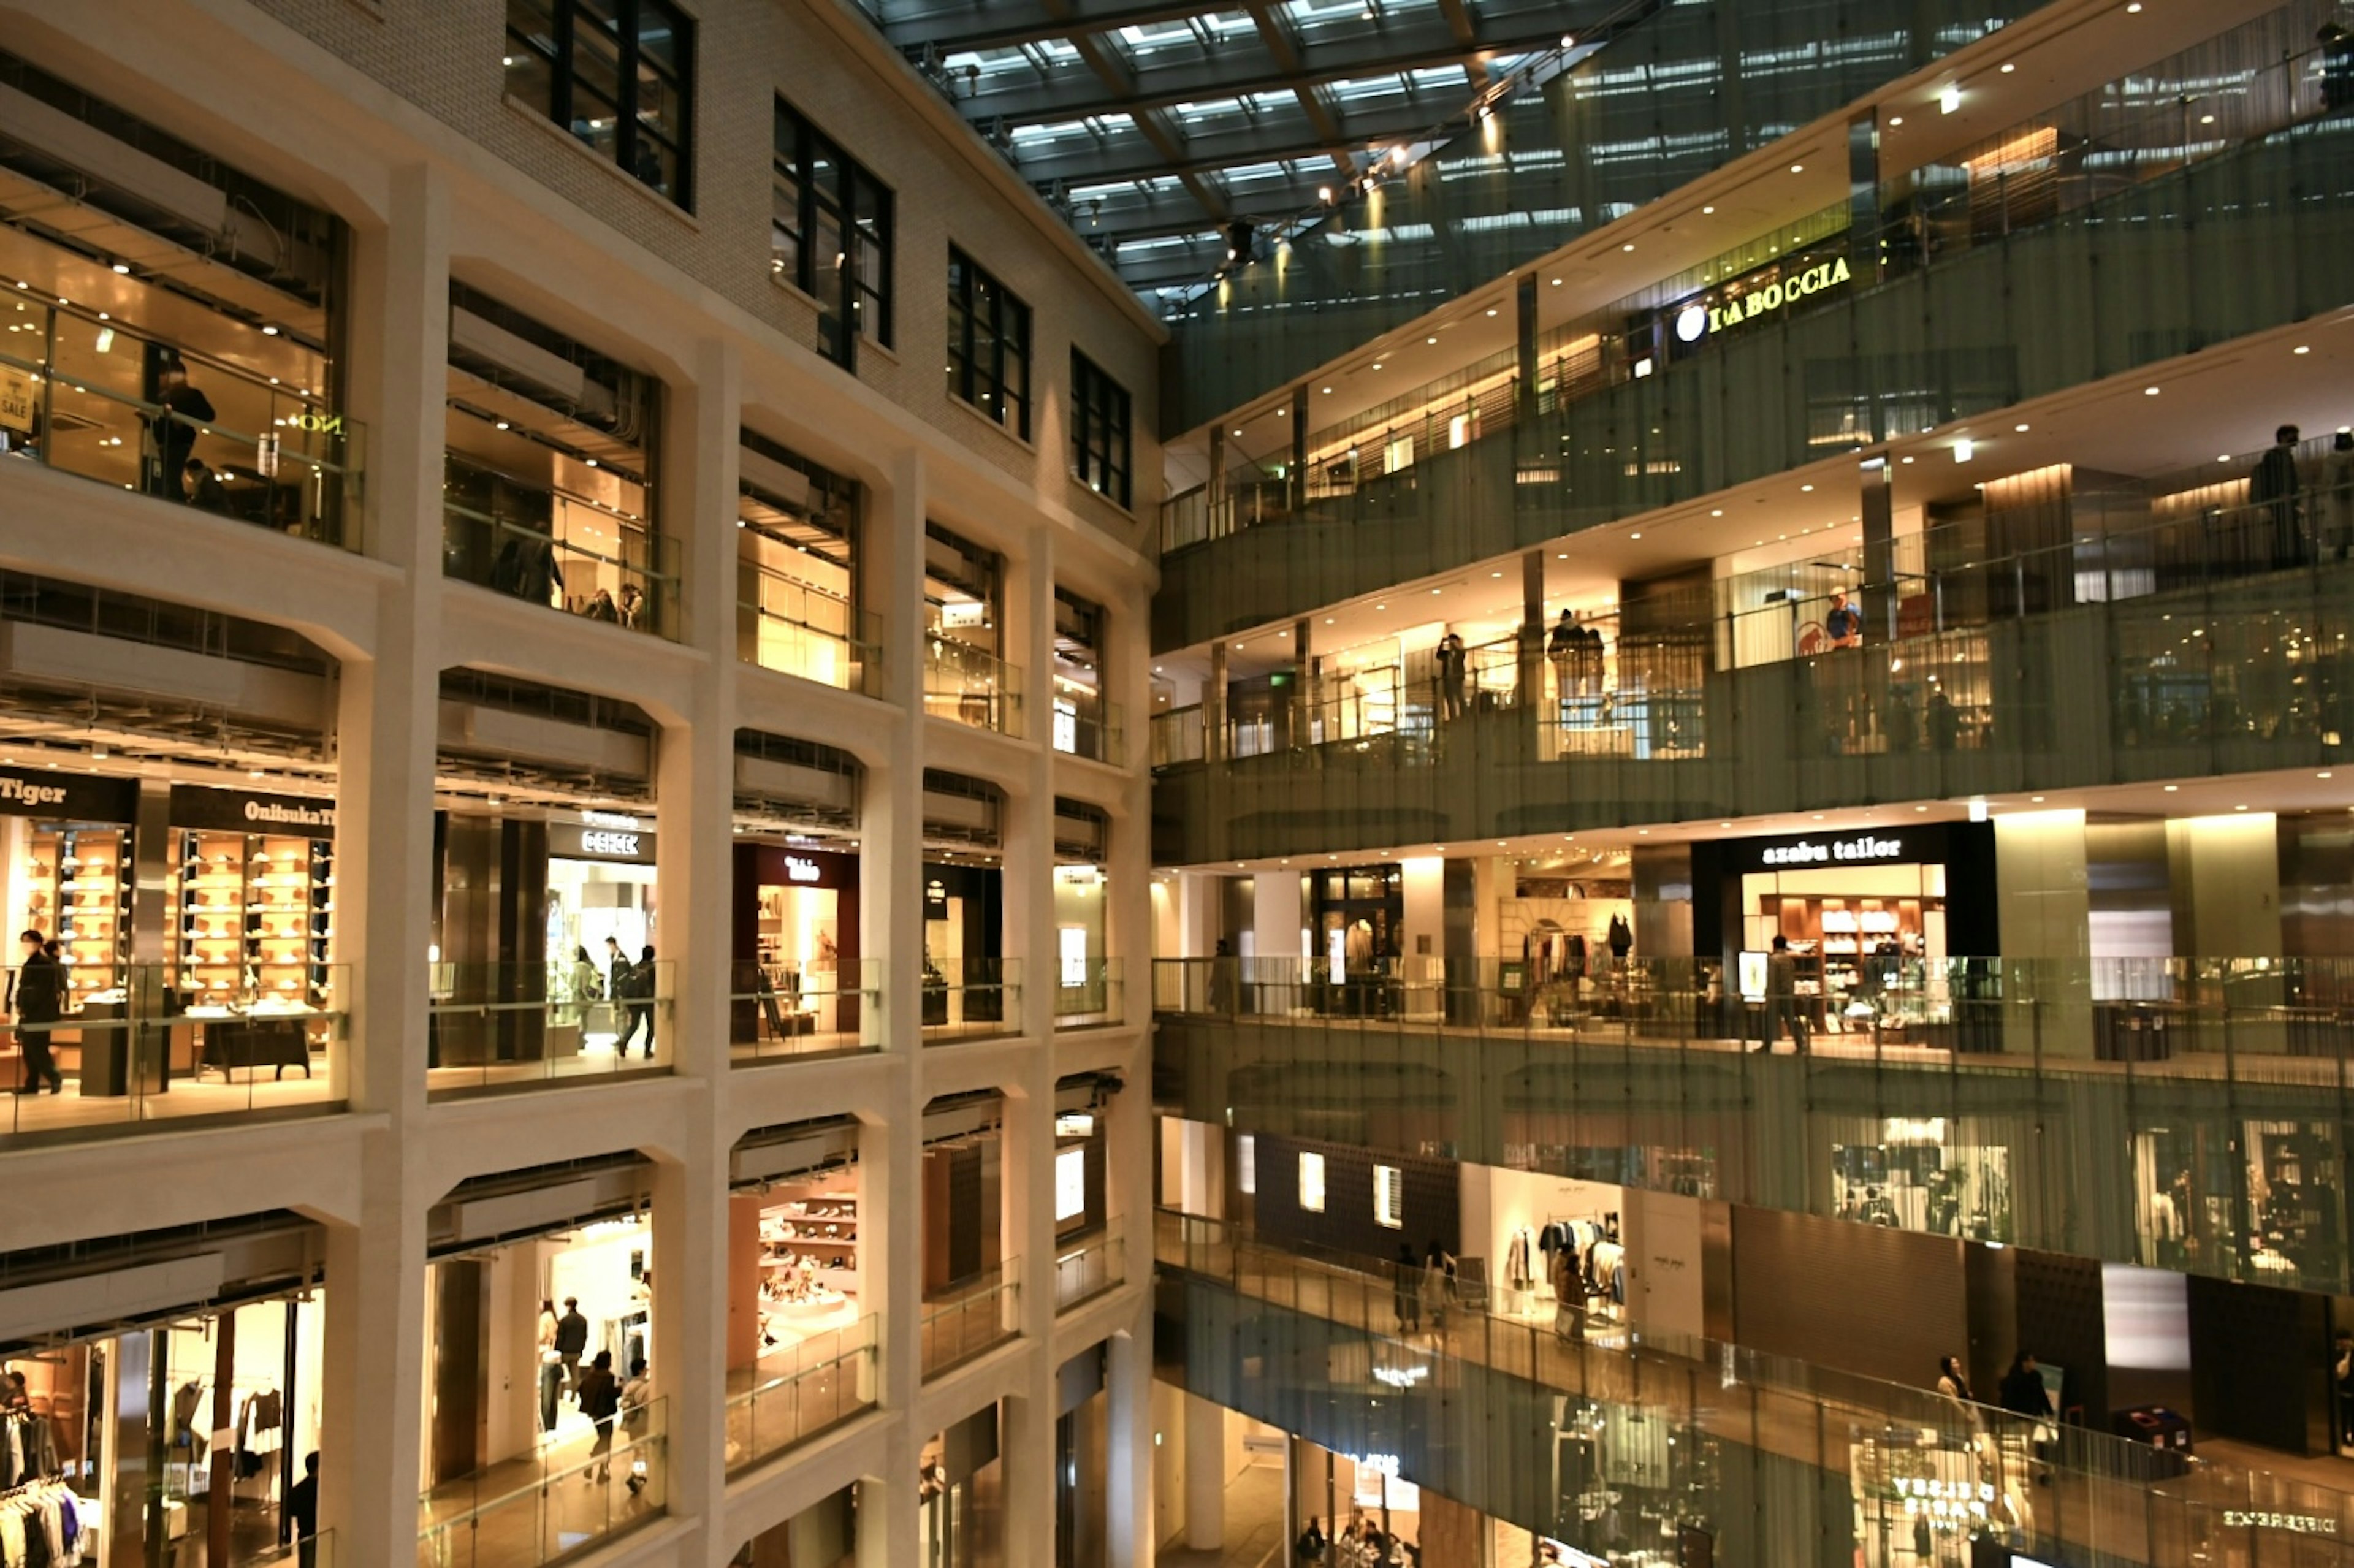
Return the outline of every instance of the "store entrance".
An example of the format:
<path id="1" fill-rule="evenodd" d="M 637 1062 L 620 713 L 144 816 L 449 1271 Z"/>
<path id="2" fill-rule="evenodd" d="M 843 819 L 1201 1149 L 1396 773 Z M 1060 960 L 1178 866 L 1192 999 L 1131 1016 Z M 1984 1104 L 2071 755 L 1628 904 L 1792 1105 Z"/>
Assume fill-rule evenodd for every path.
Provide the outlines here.
<path id="1" fill-rule="evenodd" d="M 186 1568 L 276 1561 L 297 1534 L 315 1531 L 315 1484 L 305 1489 L 306 1457 L 318 1452 L 324 1319 L 323 1293 L 315 1290 L 175 1319 L 163 1326 L 11 1355 L 0 1367 L 0 1508 L 97 1568 L 169 1563 Z"/>

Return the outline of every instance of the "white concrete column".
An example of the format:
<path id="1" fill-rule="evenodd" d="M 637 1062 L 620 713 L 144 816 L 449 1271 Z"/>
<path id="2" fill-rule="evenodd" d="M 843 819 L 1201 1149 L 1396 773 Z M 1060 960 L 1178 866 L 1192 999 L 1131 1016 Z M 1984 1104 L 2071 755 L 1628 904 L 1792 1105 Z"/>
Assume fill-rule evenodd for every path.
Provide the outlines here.
<path id="1" fill-rule="evenodd" d="M 896 1203 L 866 1202 L 861 1208 L 861 1310 L 881 1316 L 877 1372 L 881 1404 L 902 1413 L 885 1446 L 883 1473 L 860 1480 L 860 1568 L 895 1568 L 916 1561 L 919 1549 L 915 1489 L 920 1445 L 929 1435 L 913 1430 L 909 1415 L 921 1390 L 923 1097 L 919 1072 L 922 929 L 922 586 L 927 469 L 920 450 L 895 458 L 885 483 L 875 490 L 860 543 L 865 606 L 880 617 L 885 697 L 896 705 L 865 763 L 860 816 L 862 952 L 879 967 L 881 1038 L 893 1066 L 884 1114 L 862 1127 L 861 1160 L 865 1192 L 900 1195 Z"/>
<path id="2" fill-rule="evenodd" d="M 1027 705 L 1025 777 L 1008 802 L 1003 863 L 1006 949 L 1020 967 L 1022 1033 L 1026 1045 L 1013 1081 L 1004 1085 L 1003 1255 L 1019 1263 L 1021 1332 L 1034 1348 L 1017 1394 L 1006 1401 L 1002 1428 L 1009 1563 L 1050 1563 L 1054 1560 L 1055 1380 L 1054 1358 L 1054 1014 L 1057 969 L 1053 895 L 1053 761 L 1050 699 L 1054 620 L 1053 533 L 1043 524 L 1029 530 L 1022 556 L 1010 564 L 1008 646 L 1023 667 Z"/>
<path id="3" fill-rule="evenodd" d="M 1189 1393 L 1184 1398 L 1183 1439 L 1184 1443 L 1186 1542 L 1189 1550 L 1218 1552 L 1224 1549 L 1225 1442 L 1224 1408 Z"/>
<path id="4" fill-rule="evenodd" d="M 1150 1568 L 1155 1558 L 1152 1418 L 1152 1309 L 1150 1291 L 1140 1295 L 1134 1321 L 1107 1342 L 1108 1435 L 1107 1439 L 1107 1504 L 1109 1568 Z M 1143 1277 L 1139 1268 L 1149 1268 L 1149 1257 L 1140 1263 L 1133 1241 L 1129 1252 L 1131 1278 Z"/>
<path id="5" fill-rule="evenodd" d="M 348 966 L 346 1051 L 334 1067 L 335 1089 L 353 1107 L 387 1119 L 364 1140 L 359 1224 L 328 1225 L 322 1428 L 321 1526 L 334 1532 L 345 1568 L 410 1563 L 418 1523 L 425 1265 L 424 1214 L 437 1194 L 430 1172 L 410 1171 L 407 1137 L 425 1114 L 432 792 L 438 708 L 443 384 L 438 344 L 446 337 L 449 219 L 447 194 L 436 174 L 419 164 L 395 173 L 387 221 L 355 235 L 350 405 L 369 429 L 364 540 L 368 553 L 400 568 L 401 579 L 382 590 L 375 656 L 345 659 L 339 692 L 336 960 Z"/>
<path id="6" fill-rule="evenodd" d="M 659 912 L 656 946 L 673 995 L 661 1049 L 675 1075 L 705 1087 L 685 1103 L 684 1148 L 655 1150 L 650 1372 L 668 1425 L 668 1512 L 706 1527 L 678 1560 L 717 1567 L 739 1543 L 724 1539 L 726 1294 L 711 1287 L 728 1268 L 726 1160 L 717 1113 L 731 1069 L 729 995 L 732 949 L 736 544 L 734 519 L 740 416 L 740 365 L 733 345 L 711 339 L 695 345 L 689 385 L 669 388 L 663 432 L 660 521 L 665 535 L 676 539 L 683 577 L 681 641 L 710 658 L 709 674 L 693 684 L 691 712 L 663 715 L 656 781 Z"/>

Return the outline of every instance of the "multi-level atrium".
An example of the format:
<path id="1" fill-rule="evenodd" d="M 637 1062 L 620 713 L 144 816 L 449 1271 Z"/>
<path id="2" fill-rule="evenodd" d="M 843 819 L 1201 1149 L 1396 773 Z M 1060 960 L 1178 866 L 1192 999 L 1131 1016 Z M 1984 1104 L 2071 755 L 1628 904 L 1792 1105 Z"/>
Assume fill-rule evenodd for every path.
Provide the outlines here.
<path id="1" fill-rule="evenodd" d="M 2322 1568 L 2354 1538 L 2354 19 L 2331 0 L 0 0 L 0 1568 L 610 1568 L 1702 1567 Z"/>

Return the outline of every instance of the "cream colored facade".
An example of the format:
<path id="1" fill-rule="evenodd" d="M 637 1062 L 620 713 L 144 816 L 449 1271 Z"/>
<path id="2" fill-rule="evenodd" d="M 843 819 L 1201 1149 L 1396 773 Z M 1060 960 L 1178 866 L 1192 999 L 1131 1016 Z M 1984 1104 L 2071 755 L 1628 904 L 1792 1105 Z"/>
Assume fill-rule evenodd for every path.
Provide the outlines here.
<path id="1" fill-rule="evenodd" d="M 1152 408 L 1158 331 L 1131 298 L 836 0 L 697 0 L 696 210 L 678 211 L 501 94 L 498 5 L 436 0 L 32 0 L 0 6 L 6 48 L 344 217 L 353 232 L 345 412 L 367 429 L 362 551 L 344 554 L 25 463 L 0 468 L 0 565 L 296 629 L 338 658 L 339 959 L 352 966 L 351 1021 L 330 1115 L 0 1150 L 10 1202 L 0 1252 L 47 1247 L 284 1207 L 323 1224 L 327 1235 L 323 1516 L 340 1567 L 410 1562 L 419 1515 L 426 1212 L 464 1178 L 631 1150 L 657 1162 L 653 1364 L 671 1414 L 667 1512 L 600 1552 L 599 1562 L 722 1564 L 750 1539 L 845 1485 L 861 1487 L 861 1563 L 916 1562 L 917 1448 L 930 1434 L 1003 1400 L 1008 1562 L 1054 1561 L 1055 1371 L 1069 1356 L 1109 1341 L 1112 1562 L 1150 1560 L 1149 995 L 1133 983 L 1114 1027 L 1055 1033 L 1052 986 L 1031 985 L 1007 1037 L 926 1050 L 918 1040 L 922 771 L 947 768 L 1004 790 L 1005 955 L 1044 976 L 1055 967 L 1053 814 L 1057 795 L 1108 813 L 1108 950 L 1140 978 L 1148 952 L 1148 783 L 1143 770 L 1057 755 L 1041 703 L 1018 740 L 923 714 L 923 525 L 936 520 L 1005 556 L 1007 654 L 1044 692 L 1058 584 L 1107 607 L 1108 696 L 1143 715 L 1151 569 L 1137 522 L 1070 478 L 1061 407 L 1074 344 L 1134 391 L 1138 505 L 1160 498 Z M 463 665 L 631 701 L 656 718 L 664 954 L 676 964 L 672 1073 L 429 1104 L 425 989 L 439 675 Z M 631 636 L 443 577 L 441 484 L 447 284 L 452 277 L 502 296 L 664 384 L 659 515 L 682 546 L 684 630 L 678 641 Z M 865 1308 L 882 1316 L 878 1408 L 766 1465 L 729 1478 L 722 1439 L 727 1156 L 747 1128 L 854 1115 L 872 1215 Z M 882 960 L 884 1049 L 869 1054 L 731 1068 L 726 1020 L 735 734 L 740 727 L 832 745 L 861 761 L 864 952 Z M 843 693 L 737 661 L 734 519 L 739 424 L 789 445 L 867 485 L 866 599 L 881 615 L 883 696 Z M 867 350 L 855 379 L 814 354 L 812 303 L 769 276 L 769 103 L 780 91 L 898 192 L 896 355 Z M 927 1383 L 919 1363 L 922 1107 L 934 1097 L 980 1089 L 1005 1096 L 1002 1255 L 1022 1260 L 1019 1338 Z M 1131 1239 L 1126 1283 L 1056 1318 L 1052 1113 L 1058 1076 L 1118 1072 L 1108 1208 Z M 1034 440 L 1020 442 L 946 397 L 939 374 L 947 244 L 953 241 L 993 270 L 1034 309 Z"/>

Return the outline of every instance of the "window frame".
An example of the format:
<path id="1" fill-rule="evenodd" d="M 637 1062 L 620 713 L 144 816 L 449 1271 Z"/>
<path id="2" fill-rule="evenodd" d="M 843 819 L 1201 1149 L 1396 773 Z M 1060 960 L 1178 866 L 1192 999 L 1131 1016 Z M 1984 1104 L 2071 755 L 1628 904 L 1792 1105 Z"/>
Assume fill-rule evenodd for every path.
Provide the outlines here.
<path id="1" fill-rule="evenodd" d="M 867 338 L 887 351 L 895 346 L 896 192 L 779 93 L 776 96 L 772 160 L 771 269 L 821 304 L 820 349 L 830 360 L 854 371 L 858 340 Z M 841 237 L 830 287 L 816 238 L 822 227 Z M 789 196 L 794 214 L 790 228 L 781 217 Z M 790 261 L 787 262 L 779 236 L 790 239 Z M 874 282 L 868 282 L 868 261 L 873 260 Z"/>
<path id="2" fill-rule="evenodd" d="M 1026 442 L 1031 439 L 1033 338 L 1034 314 L 1030 306 L 954 244 L 949 245 L 948 270 L 949 313 L 946 369 L 949 394 Z"/>
<path id="3" fill-rule="evenodd" d="M 1071 351 L 1072 472 L 1093 492 L 1129 511 L 1132 504 L 1133 451 L 1133 399 L 1127 388 L 1076 346 Z"/>
<path id="4" fill-rule="evenodd" d="M 606 0 L 617 19 L 619 32 L 599 39 L 610 48 L 615 90 L 611 94 L 582 78 L 581 11 L 591 0 L 506 0 L 504 37 L 507 56 L 530 55 L 546 75 L 546 101 L 530 105 L 600 158 L 683 210 L 693 211 L 696 19 L 670 0 Z M 576 97 L 582 95 L 611 111 L 614 125 L 610 149 L 574 129 Z M 647 73 L 666 88 L 676 111 L 674 127 L 645 122 L 641 78 Z M 645 47 L 648 17 L 668 24 L 672 63 L 665 64 Z M 669 154 L 674 176 L 667 192 L 643 171 L 642 150 L 659 156 Z M 518 24 L 518 12 L 540 13 L 551 31 L 546 48 Z"/>

